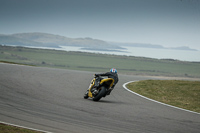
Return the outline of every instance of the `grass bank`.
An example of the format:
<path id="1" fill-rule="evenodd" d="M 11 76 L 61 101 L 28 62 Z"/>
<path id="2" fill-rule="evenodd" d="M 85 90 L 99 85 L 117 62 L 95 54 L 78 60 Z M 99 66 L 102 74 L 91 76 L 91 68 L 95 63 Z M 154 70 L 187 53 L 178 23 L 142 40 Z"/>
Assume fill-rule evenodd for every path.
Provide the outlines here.
<path id="1" fill-rule="evenodd" d="M 27 129 L 16 127 L 3 124 L 0 123 L 0 133 L 43 133 L 41 132 L 35 131 Z"/>
<path id="2" fill-rule="evenodd" d="M 200 82 L 198 81 L 191 81 L 173 80 L 147 80 L 143 81 L 133 82 L 127 85 L 127 88 L 139 94 L 144 96 L 155 100 L 161 102 L 178 107 L 189 110 L 193 111 L 198 112 L 200 113 Z"/>
<path id="3" fill-rule="evenodd" d="M 156 59 L 139 57 L 129 56 L 109 55 L 78 52 L 71 52 L 54 50 L 50 50 L 20 47 L 2 46 L 0 44 L 0 61 L 31 65 L 35 66 L 50 67 L 66 69 L 80 70 L 98 72 L 104 72 L 108 70 L 113 67 L 117 68 L 119 73 L 124 74 L 144 75 L 157 76 L 164 76 L 185 77 L 189 78 L 191 77 L 196 78 L 200 78 L 200 62 L 188 62 L 169 59 L 162 59 L 164 60 Z"/>

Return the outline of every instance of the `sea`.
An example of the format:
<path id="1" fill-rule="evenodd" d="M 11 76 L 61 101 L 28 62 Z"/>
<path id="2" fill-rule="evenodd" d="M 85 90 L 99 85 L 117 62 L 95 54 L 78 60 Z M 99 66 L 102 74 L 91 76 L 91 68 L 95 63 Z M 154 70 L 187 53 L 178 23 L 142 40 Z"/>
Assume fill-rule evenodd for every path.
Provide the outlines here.
<path id="1" fill-rule="evenodd" d="M 181 50 L 167 49 L 148 48 L 131 47 L 123 46 L 121 47 L 125 49 L 119 50 L 114 51 L 114 50 L 109 51 L 95 50 L 91 50 L 83 49 L 83 47 L 64 46 L 63 46 L 60 46 L 60 48 L 53 48 L 41 47 L 37 47 L 37 48 L 51 49 L 69 51 L 75 51 L 84 52 L 95 53 L 106 54 L 117 55 L 132 56 L 143 57 L 159 59 L 171 59 L 183 61 L 198 62 L 200 62 L 200 51 Z M 32 47 L 32 48 L 36 48 L 36 47 Z"/>

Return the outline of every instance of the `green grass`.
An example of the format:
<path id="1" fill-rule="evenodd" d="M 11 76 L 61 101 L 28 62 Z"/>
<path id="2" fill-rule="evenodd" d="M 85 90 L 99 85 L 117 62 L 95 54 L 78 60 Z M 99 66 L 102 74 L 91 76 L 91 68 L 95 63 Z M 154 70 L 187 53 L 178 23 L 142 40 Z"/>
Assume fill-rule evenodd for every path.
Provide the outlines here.
<path id="1" fill-rule="evenodd" d="M 20 47 L 16 47 L 2 46 L 0 44 L 0 61 L 5 61 L 22 64 L 32 65 L 36 66 L 51 67 L 66 69 L 80 70 L 98 72 L 104 72 L 108 70 L 113 67 L 117 68 L 119 73 L 124 74 L 146 75 L 157 76 L 166 76 L 191 77 L 200 78 L 200 62 L 188 62 L 173 60 L 161 60 L 149 58 L 137 57 L 122 56 L 112 55 L 98 54 L 78 52 L 71 52 L 52 50 L 36 49 Z"/>
<path id="2" fill-rule="evenodd" d="M 7 125 L 3 124 L 0 123 L 0 133 L 43 133 L 41 132 L 35 131 L 27 129 L 25 129 L 17 127 Z"/>
<path id="3" fill-rule="evenodd" d="M 200 81 L 191 81 L 173 80 L 144 80 L 146 81 L 133 82 L 127 85 L 127 89 L 128 88 L 133 91 L 144 96 L 155 100 L 161 102 L 178 107 L 193 111 L 198 112 L 200 113 Z"/>

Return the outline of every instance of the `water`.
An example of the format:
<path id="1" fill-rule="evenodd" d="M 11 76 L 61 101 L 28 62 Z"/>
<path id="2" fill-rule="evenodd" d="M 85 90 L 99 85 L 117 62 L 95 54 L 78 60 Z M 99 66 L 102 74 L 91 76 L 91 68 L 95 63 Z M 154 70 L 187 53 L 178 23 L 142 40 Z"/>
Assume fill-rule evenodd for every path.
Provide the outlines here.
<path id="1" fill-rule="evenodd" d="M 54 48 L 40 47 L 38 48 L 51 49 L 59 50 L 70 51 L 74 51 L 87 52 L 94 53 L 109 54 L 120 55 L 133 56 L 146 57 L 160 59 L 172 59 L 184 61 L 189 61 L 200 62 L 200 51 L 194 51 L 180 50 L 164 49 L 146 48 L 128 47 L 122 47 L 127 49 L 121 50 L 121 52 L 117 51 L 97 51 L 81 49 L 84 47 L 80 47 L 64 46 L 60 46 L 60 48 Z M 31 47 L 34 48 L 36 47 Z"/>
<path id="2" fill-rule="evenodd" d="M 113 51 L 98 51 L 86 50 L 82 50 L 81 47 L 62 46 L 61 46 L 62 49 L 66 51 L 76 51 L 87 52 L 96 53 L 109 54 L 120 55 L 133 56 L 146 57 L 160 59 L 173 59 L 185 61 L 192 61 L 199 62 L 200 60 L 200 51 L 196 51 L 178 50 L 164 49 L 146 48 L 128 47 L 122 47 L 127 49 L 125 50 L 121 50 L 121 52 Z"/>

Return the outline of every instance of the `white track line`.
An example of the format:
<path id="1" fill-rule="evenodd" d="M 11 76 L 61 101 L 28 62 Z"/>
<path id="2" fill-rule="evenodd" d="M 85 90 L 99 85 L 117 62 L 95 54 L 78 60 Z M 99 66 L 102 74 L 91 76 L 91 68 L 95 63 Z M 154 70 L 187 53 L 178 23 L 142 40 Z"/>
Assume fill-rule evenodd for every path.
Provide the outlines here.
<path id="1" fill-rule="evenodd" d="M 0 121 L 1 124 L 9 125 L 12 126 L 22 128 L 31 130 L 36 131 L 42 132 L 45 133 L 53 133 L 51 132 L 42 130 L 31 128 L 18 125 L 13 124 Z"/>
<path id="2" fill-rule="evenodd" d="M 146 99 L 160 104 L 174 108 L 181 110 L 186 111 L 191 113 L 200 114 L 200 113 L 188 110 L 177 107 L 167 104 L 160 102 L 157 101 L 146 97 L 132 91 L 127 88 L 126 85 L 132 82 L 136 82 L 134 81 L 130 81 L 128 82 L 123 84 L 123 88 L 132 93 Z"/>

